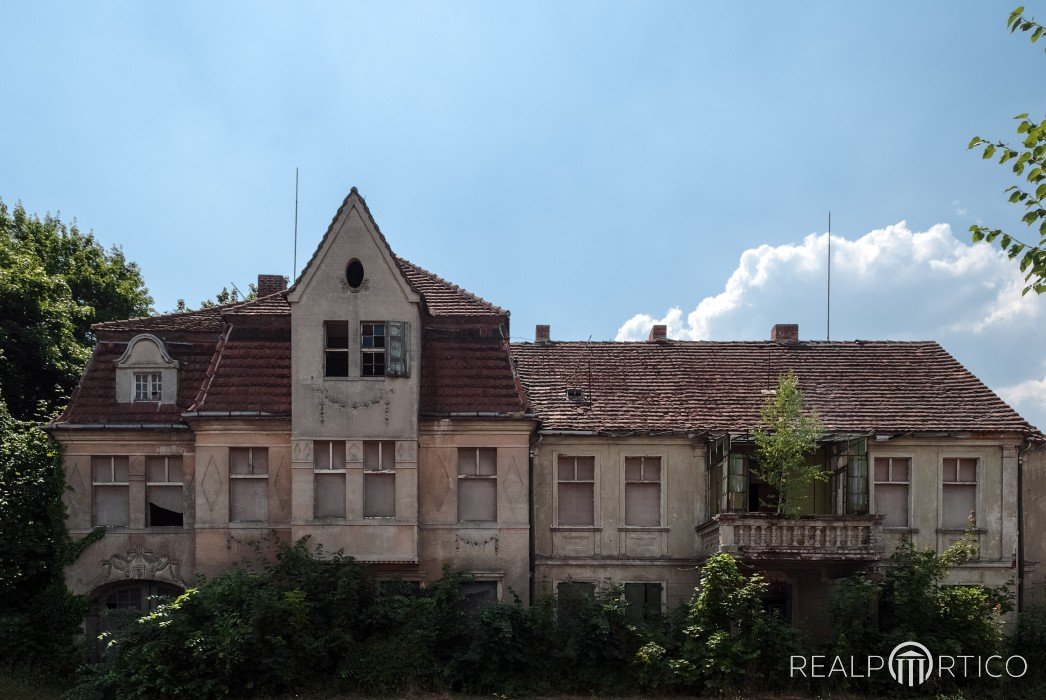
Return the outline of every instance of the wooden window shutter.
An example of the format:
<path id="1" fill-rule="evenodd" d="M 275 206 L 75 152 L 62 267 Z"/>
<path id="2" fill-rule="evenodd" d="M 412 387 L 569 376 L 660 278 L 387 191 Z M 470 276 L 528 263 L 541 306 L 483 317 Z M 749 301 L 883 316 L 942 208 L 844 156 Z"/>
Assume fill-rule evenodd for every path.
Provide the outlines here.
<path id="1" fill-rule="evenodd" d="M 410 335 L 409 322 L 403 321 L 386 321 L 387 341 L 386 376 L 399 377 L 408 377 L 410 373 Z"/>

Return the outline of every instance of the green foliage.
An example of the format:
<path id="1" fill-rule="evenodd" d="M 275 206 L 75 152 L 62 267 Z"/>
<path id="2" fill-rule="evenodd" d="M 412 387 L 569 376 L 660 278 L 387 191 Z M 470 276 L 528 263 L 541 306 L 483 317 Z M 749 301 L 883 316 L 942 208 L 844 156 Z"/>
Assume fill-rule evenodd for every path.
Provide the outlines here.
<path id="1" fill-rule="evenodd" d="M 763 405 L 759 427 L 754 433 L 757 465 L 755 469 L 759 476 L 778 491 L 777 513 L 797 517 L 803 500 L 814 483 L 827 480 L 827 475 L 820 466 L 808 464 L 808 459 L 817 447 L 817 441 L 822 432 L 822 427 L 816 413 L 806 413 L 803 395 L 798 386 L 798 379 L 792 371 L 781 378 L 775 395 Z"/>
<path id="2" fill-rule="evenodd" d="M 652 641 L 641 647 L 635 657 L 642 678 L 650 689 L 667 687 L 702 692 L 746 688 L 768 688 L 788 678 L 786 664 L 791 654 L 797 653 L 799 642 L 793 630 L 775 614 L 763 610 L 763 598 L 767 589 L 766 581 L 758 574 L 745 575 L 730 554 L 719 554 L 710 558 L 703 567 L 700 587 L 687 613 L 687 626 L 682 630 L 683 640 L 679 653 L 673 654 L 661 644 Z"/>
<path id="3" fill-rule="evenodd" d="M 625 624 L 625 604 L 618 589 L 606 588 L 591 596 L 560 600 L 545 594 L 530 608 L 520 603 L 494 605 L 480 612 L 471 609 L 461 590 L 471 577 L 445 569 L 443 577 L 421 589 L 374 584 L 361 565 L 340 554 L 312 556 L 305 539 L 281 551 L 275 562 L 257 571 L 234 569 L 200 585 L 109 636 L 105 657 L 99 665 L 85 669 L 73 697 L 226 697 L 312 691 L 386 695 L 415 691 L 510 692 L 514 693 L 610 691 L 630 687 L 629 661 L 643 641 L 638 629 Z"/>
<path id="4" fill-rule="evenodd" d="M 1006 188 L 1009 202 L 1024 207 L 1022 222 L 1033 230 L 1032 238 L 1022 240 L 999 229 L 976 225 L 970 226 L 973 242 L 997 243 L 1010 259 L 1020 259 L 1019 265 L 1026 282 L 1022 295 L 1032 291 L 1038 294 L 1046 293 L 1046 119 L 1039 121 L 1024 113 L 1014 117 L 1019 145 L 1012 145 L 998 141 L 992 141 L 976 136 L 969 142 L 968 149 L 981 149 L 983 159 L 991 159 L 998 155 L 998 164 L 1012 163 L 1011 169 L 1019 183 Z M 1007 25 L 1012 33 L 1018 30 L 1030 33 L 1030 42 L 1037 42 L 1046 32 L 1046 28 L 1032 19 L 1023 16 L 1024 6 L 1019 6 L 1008 16 Z"/>
<path id="5" fill-rule="evenodd" d="M 65 485 L 58 449 L 48 436 L 32 424 L 13 419 L 0 398 L 0 519 L 3 523 L 0 533 L 0 657 L 10 667 L 32 666 L 58 674 L 70 672 L 79 661 L 79 648 L 75 643 L 87 605 L 86 600 L 67 591 L 62 577 L 62 565 L 77 553 L 68 541 L 61 495 Z"/>
<path id="6" fill-rule="evenodd" d="M 90 353 L 94 340 L 89 327 L 96 322 L 147 315 L 152 300 L 145 288 L 138 266 L 128 261 L 116 246 L 107 251 L 91 235 L 50 215 L 41 218 L 28 214 L 20 204 L 11 211 L 0 199 L 0 356 L 0 379 L 11 413 L 20 419 L 43 418 L 61 406 L 62 401 L 74 387 Z"/>
<path id="7" fill-rule="evenodd" d="M 911 640 L 924 644 L 936 654 L 954 656 L 969 655 L 986 657 L 1003 652 L 1004 640 L 1001 630 L 1001 614 L 1013 610 L 1010 587 L 958 586 L 945 584 L 950 569 L 969 560 L 977 552 L 967 536 L 942 553 L 916 549 L 910 540 L 904 539 L 891 557 L 881 577 L 874 579 L 862 573 L 843 580 L 831 599 L 830 610 L 836 636 L 832 646 L 833 654 L 843 657 L 865 658 L 869 655 L 882 655 L 900 643 Z M 893 680 L 881 675 L 867 683 L 889 686 Z M 948 685 L 947 680 L 934 677 L 934 682 Z"/>

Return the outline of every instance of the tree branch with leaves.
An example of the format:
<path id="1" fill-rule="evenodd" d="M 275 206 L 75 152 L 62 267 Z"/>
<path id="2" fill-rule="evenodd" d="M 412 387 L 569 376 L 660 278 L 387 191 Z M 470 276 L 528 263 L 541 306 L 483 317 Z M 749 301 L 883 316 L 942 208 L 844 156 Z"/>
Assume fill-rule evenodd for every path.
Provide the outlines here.
<path id="1" fill-rule="evenodd" d="M 1015 117 L 1020 145 L 1013 145 L 976 136 L 969 142 L 968 149 L 981 149 L 983 159 L 991 159 L 998 154 L 998 164 L 1006 164 L 1012 161 L 1012 171 L 1018 178 L 1019 183 L 1006 188 L 1010 203 L 1021 205 L 1025 210 L 1021 221 L 1034 230 L 1031 238 L 1022 239 L 1001 230 L 980 225 L 971 225 L 970 230 L 974 242 L 997 243 L 1010 259 L 1021 258 L 1019 263 L 1026 285 L 1022 291 L 1022 296 L 1031 291 L 1040 294 L 1046 292 L 1046 119 L 1037 122 L 1024 112 Z M 1046 28 L 1033 19 L 1024 16 L 1024 6 L 1018 6 L 1009 16 L 1007 24 L 1012 33 L 1018 31 L 1030 33 L 1030 40 L 1033 44 L 1046 33 Z M 1034 242 L 1035 230 L 1038 234 L 1038 241 Z"/>

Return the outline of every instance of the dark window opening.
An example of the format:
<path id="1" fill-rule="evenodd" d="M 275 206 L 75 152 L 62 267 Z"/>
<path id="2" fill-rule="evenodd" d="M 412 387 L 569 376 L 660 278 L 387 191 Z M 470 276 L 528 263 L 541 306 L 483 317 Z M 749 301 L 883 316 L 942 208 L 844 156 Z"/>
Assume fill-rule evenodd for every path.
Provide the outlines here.
<path id="1" fill-rule="evenodd" d="M 560 627 L 568 627 L 574 625 L 580 618 L 582 610 L 587 606 L 592 604 L 596 594 L 595 584 L 588 582 L 562 582 L 557 585 L 557 620 Z"/>
<path id="2" fill-rule="evenodd" d="M 153 503 L 149 503 L 149 525 L 159 527 L 183 527 L 183 513 L 161 507 Z"/>
<path id="3" fill-rule="evenodd" d="M 462 603 L 465 610 L 475 612 L 481 611 L 490 606 L 498 603 L 498 585 L 496 581 L 474 581 L 476 582 L 461 585 L 462 599 Z"/>
<path id="4" fill-rule="evenodd" d="M 662 614 L 662 583 L 625 583 L 624 588 L 624 594 L 627 605 L 627 614 L 629 621 L 636 625 L 657 620 Z"/>
<path id="5" fill-rule="evenodd" d="M 356 289 L 360 287 L 364 279 L 364 269 L 362 263 L 357 259 L 353 259 L 348 264 L 346 268 L 346 281 L 351 288 Z"/>
<path id="6" fill-rule="evenodd" d="M 324 377 L 349 377 L 349 334 L 347 321 L 324 321 L 325 341 L 324 345 L 325 351 Z"/>
<path id="7" fill-rule="evenodd" d="M 753 474 L 749 483 L 748 494 L 748 512 L 776 512 L 779 498 L 779 493 L 776 488 L 758 479 Z"/>
<path id="8" fill-rule="evenodd" d="M 765 612 L 776 615 L 782 620 L 787 622 L 791 622 L 791 585 L 784 583 L 776 583 L 770 585 L 766 593 L 763 597 L 763 608 Z"/>

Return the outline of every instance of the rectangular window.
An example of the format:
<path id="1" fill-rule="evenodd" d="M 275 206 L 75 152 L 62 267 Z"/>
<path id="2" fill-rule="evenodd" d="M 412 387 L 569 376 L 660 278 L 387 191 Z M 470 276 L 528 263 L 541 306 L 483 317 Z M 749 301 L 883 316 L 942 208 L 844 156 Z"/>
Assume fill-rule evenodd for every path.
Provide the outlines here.
<path id="1" fill-rule="evenodd" d="M 385 322 L 363 322 L 361 326 L 361 376 L 368 377 L 380 377 L 385 376 L 385 361 L 386 343 Z"/>
<path id="2" fill-rule="evenodd" d="M 662 612 L 662 583 L 625 583 L 624 588 L 624 595 L 627 606 L 627 618 L 634 624 L 640 624 L 658 619 Z"/>
<path id="3" fill-rule="evenodd" d="M 324 321 L 324 377 L 349 377 L 349 325 L 347 321 Z"/>
<path id="4" fill-rule="evenodd" d="M 135 401 L 161 401 L 162 397 L 162 373 L 134 373 L 135 389 Z"/>
<path id="5" fill-rule="evenodd" d="M 941 527 L 951 529 L 965 529 L 976 522 L 977 471 L 978 460 L 974 458 L 944 458 L 943 463 Z"/>
<path id="6" fill-rule="evenodd" d="M 557 487 L 558 493 L 558 526 L 594 526 L 594 479 L 595 457 L 578 457 L 561 455 L 558 459 Z"/>
<path id="7" fill-rule="evenodd" d="M 498 581 L 474 581 L 460 585 L 463 602 L 463 608 L 467 611 L 477 612 L 498 603 Z"/>
<path id="8" fill-rule="evenodd" d="M 625 525 L 637 527 L 656 527 L 661 525 L 661 457 L 625 457 Z"/>
<path id="9" fill-rule="evenodd" d="M 885 516 L 883 523 L 885 527 L 910 527 L 909 511 L 909 497 L 911 462 L 909 458 L 875 457 L 874 465 L 875 514 Z"/>
<path id="10" fill-rule="evenodd" d="M 495 522 L 497 518 L 497 448 L 458 448 L 458 512 L 459 522 Z"/>
<path id="11" fill-rule="evenodd" d="M 92 476 L 92 522 L 94 526 L 129 527 L 129 458 L 125 456 L 104 456 L 91 458 Z"/>
<path id="12" fill-rule="evenodd" d="M 182 464 L 182 458 L 178 456 L 148 456 L 146 460 L 146 525 L 150 527 L 184 527 L 184 490 Z"/>
<path id="13" fill-rule="evenodd" d="M 234 522 L 263 522 L 267 520 L 268 502 L 268 448 L 249 447 L 249 448 L 229 448 L 229 467 L 230 471 L 229 492 L 229 521 Z"/>
<path id="14" fill-rule="evenodd" d="M 364 449 L 364 502 L 363 513 L 364 517 L 395 518 L 395 441 L 365 441 L 363 445 Z"/>
<path id="15" fill-rule="evenodd" d="M 314 446 L 314 518 L 344 518 L 346 513 L 345 458 L 345 441 L 315 441 Z"/>

